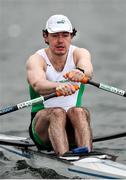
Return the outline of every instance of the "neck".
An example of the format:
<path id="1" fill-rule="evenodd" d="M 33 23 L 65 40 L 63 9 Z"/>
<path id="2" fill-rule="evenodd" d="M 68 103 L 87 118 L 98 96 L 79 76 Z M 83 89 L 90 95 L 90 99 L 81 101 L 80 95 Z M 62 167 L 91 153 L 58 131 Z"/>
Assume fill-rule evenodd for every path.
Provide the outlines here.
<path id="1" fill-rule="evenodd" d="M 68 53 L 67 53 L 63 55 L 59 55 L 52 53 L 50 49 L 48 49 L 50 48 L 46 49 L 46 52 L 49 59 L 54 68 L 58 71 L 62 71 L 65 65 L 67 58 Z"/>

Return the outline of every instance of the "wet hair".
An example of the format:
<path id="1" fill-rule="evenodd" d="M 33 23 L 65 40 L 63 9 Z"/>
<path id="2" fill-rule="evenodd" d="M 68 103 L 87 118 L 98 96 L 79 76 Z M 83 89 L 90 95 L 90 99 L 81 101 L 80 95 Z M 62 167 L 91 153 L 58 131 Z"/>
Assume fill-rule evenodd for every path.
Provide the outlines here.
<path id="1" fill-rule="evenodd" d="M 43 37 L 47 37 L 49 32 L 48 33 L 47 29 L 43 29 L 42 31 Z M 72 37 L 76 36 L 77 31 L 74 27 L 73 30 L 72 34 L 71 32 Z M 46 44 L 50 44 L 49 43 L 45 41 Z"/>

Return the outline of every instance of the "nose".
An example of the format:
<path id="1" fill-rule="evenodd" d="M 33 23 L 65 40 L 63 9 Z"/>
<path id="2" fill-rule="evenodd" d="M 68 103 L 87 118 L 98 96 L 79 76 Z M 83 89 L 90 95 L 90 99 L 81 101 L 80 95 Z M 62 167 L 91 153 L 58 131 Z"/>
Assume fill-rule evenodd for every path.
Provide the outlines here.
<path id="1" fill-rule="evenodd" d="M 63 37 L 64 36 L 60 35 L 58 37 L 58 42 L 63 42 Z"/>

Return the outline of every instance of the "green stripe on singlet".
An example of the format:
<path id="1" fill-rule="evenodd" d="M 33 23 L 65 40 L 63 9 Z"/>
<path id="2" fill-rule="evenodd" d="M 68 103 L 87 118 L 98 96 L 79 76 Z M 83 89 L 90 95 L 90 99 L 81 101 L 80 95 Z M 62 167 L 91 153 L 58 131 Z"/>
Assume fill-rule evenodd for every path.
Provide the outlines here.
<path id="1" fill-rule="evenodd" d="M 76 107 L 81 107 L 82 103 L 82 97 L 85 90 L 85 85 L 83 84 L 81 84 L 80 87 L 78 94 L 76 105 Z"/>
<path id="2" fill-rule="evenodd" d="M 37 112 L 42 109 L 44 109 L 44 105 L 41 101 L 40 103 L 32 105 L 31 113 L 32 112 Z M 29 85 L 29 90 L 31 99 L 34 99 L 40 97 L 40 95 L 36 92 L 34 90 L 32 87 L 32 86 Z"/>

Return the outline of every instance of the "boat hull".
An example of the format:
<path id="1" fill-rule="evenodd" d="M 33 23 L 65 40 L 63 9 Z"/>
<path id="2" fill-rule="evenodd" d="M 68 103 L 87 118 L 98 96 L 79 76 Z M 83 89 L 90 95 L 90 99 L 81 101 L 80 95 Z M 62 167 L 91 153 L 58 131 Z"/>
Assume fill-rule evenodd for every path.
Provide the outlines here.
<path id="1" fill-rule="evenodd" d="M 29 165 L 35 168 L 47 168 L 55 170 L 58 174 L 62 175 L 69 178 L 73 178 L 77 177 L 84 178 L 93 178 L 99 179 L 97 178 L 112 179 L 125 179 L 126 177 L 126 165 L 121 164 L 114 161 L 109 158 L 111 157 L 107 155 L 109 154 L 104 154 L 98 153 L 90 156 L 81 156 L 81 157 L 77 155 L 75 157 L 73 154 L 73 160 L 71 155 L 71 160 L 68 160 L 69 156 L 61 158 L 61 157 L 58 158 L 54 153 L 45 151 L 38 151 L 36 147 L 35 146 L 31 147 L 24 147 L 10 146 L 3 144 L 5 145 L 0 145 L 0 151 L 4 151 L 3 152 L 7 158 L 8 157 L 10 160 L 14 160 L 25 159 Z M 21 142 L 29 143 L 27 142 L 27 138 L 15 137 L 4 136 L 0 136 L 0 140 L 4 140 L 5 142 L 10 141 L 15 143 L 17 141 L 23 143 Z"/>

